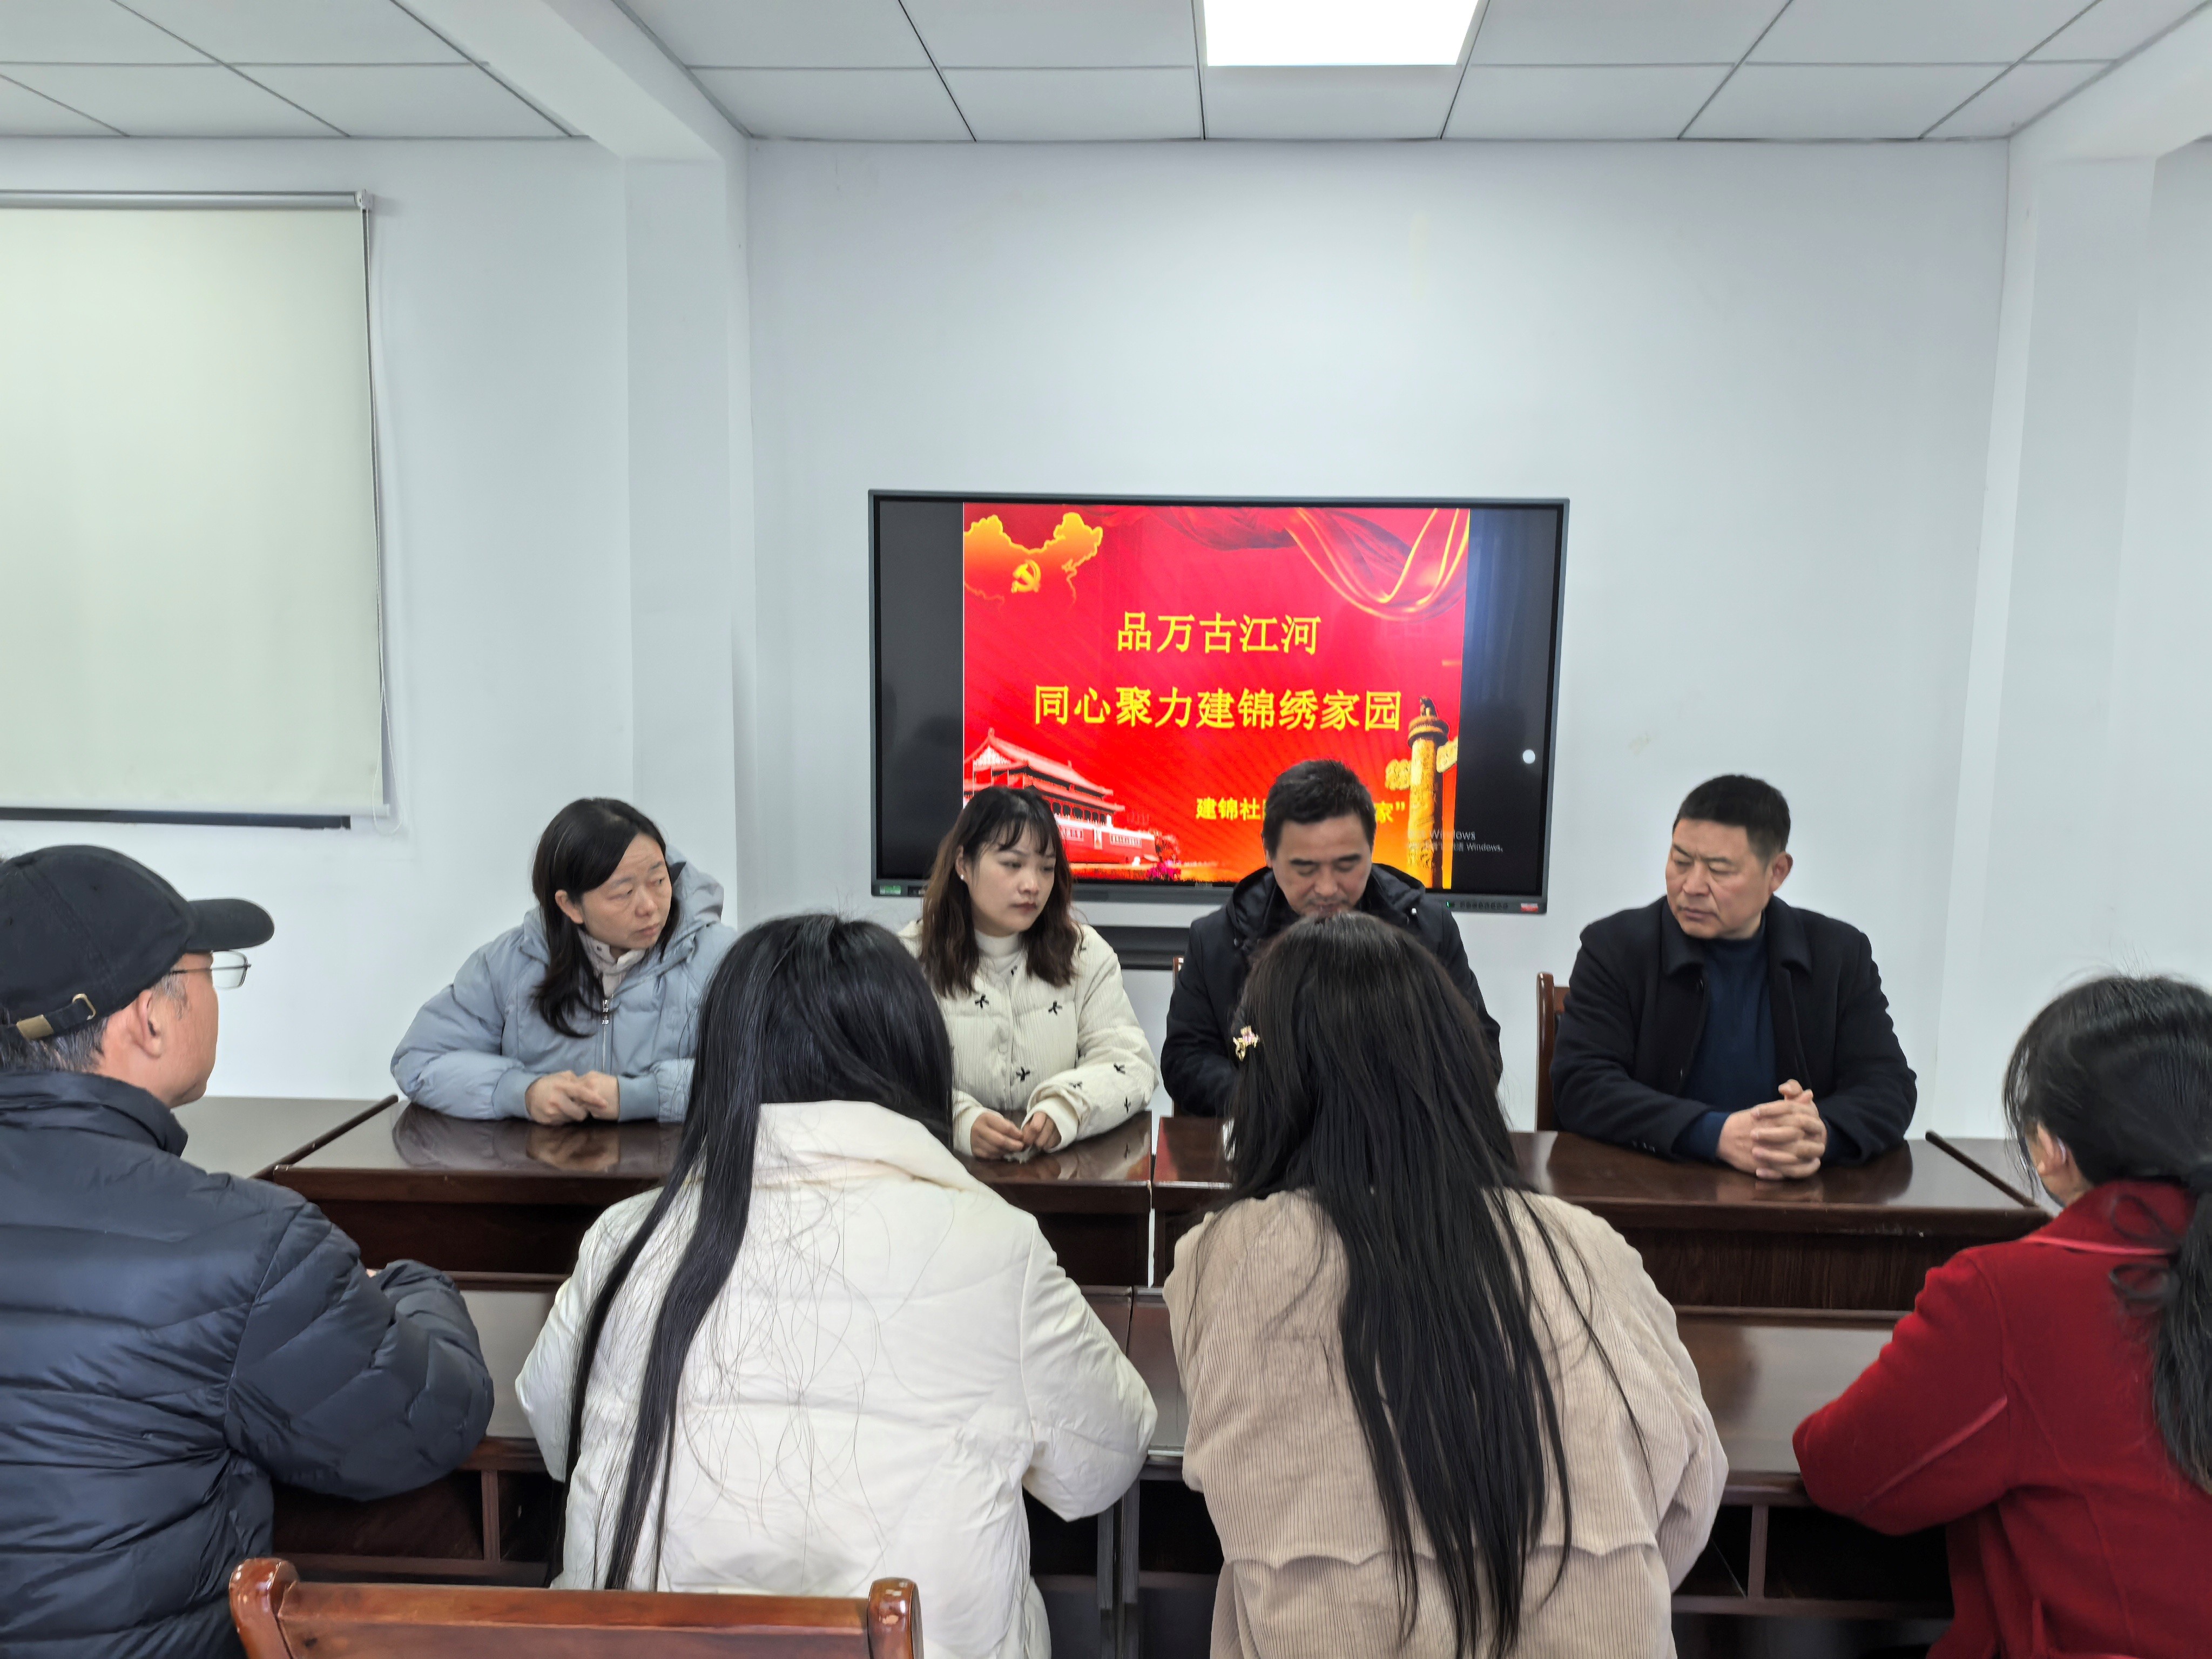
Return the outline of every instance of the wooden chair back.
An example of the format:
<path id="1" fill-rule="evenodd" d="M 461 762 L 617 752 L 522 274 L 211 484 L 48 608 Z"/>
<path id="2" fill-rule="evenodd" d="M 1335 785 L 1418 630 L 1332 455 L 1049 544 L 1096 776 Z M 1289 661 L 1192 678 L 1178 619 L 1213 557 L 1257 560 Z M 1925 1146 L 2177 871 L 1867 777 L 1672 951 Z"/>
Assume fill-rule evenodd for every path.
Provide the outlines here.
<path id="1" fill-rule="evenodd" d="M 413 1659 L 921 1659 L 922 1647 L 917 1587 L 904 1578 L 876 1581 L 866 1601 L 738 1595 L 523 1589 L 431 1585 L 303 1583 L 289 1561 L 264 1558 L 245 1560 L 234 1570 L 228 1589 L 233 1617 L 249 1659 L 364 1659 L 398 1655 Z"/>
<path id="2" fill-rule="evenodd" d="M 1553 1107 L 1551 1075 L 1559 1018 L 1565 1006 L 1570 987 L 1556 983 L 1549 972 L 1540 972 L 1536 977 L 1538 1001 L 1538 1046 L 1535 1100 L 1535 1128 L 1540 1131 L 1554 1130 L 1558 1126 Z"/>

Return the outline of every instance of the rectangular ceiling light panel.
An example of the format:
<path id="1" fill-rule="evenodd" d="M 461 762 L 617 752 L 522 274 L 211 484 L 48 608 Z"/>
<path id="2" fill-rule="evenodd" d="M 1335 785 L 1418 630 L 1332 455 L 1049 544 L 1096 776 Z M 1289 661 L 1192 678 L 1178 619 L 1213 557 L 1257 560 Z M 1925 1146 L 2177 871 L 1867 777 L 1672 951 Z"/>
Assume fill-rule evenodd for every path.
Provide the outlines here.
<path id="1" fill-rule="evenodd" d="M 1206 63 L 1212 67 L 1444 65 L 1457 64 L 1481 0 L 1203 0 Z"/>

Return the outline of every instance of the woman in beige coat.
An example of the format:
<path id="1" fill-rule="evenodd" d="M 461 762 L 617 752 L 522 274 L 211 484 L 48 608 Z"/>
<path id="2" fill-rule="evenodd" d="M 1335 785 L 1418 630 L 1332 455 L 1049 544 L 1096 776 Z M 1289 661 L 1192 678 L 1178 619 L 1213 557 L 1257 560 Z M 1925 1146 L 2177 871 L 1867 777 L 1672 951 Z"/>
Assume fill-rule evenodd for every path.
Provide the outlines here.
<path id="1" fill-rule="evenodd" d="M 1122 1123 L 1149 1100 L 1158 1079 L 1157 1062 L 1124 989 L 1118 960 L 1109 945 L 1072 912 L 1072 879 L 1050 806 L 1037 791 L 991 787 L 973 796 L 939 848 L 921 916 L 901 932 L 938 999 L 951 1042 L 955 1067 L 954 1149 L 980 1158 L 1018 1158 L 1098 1134 Z"/>
<path id="2" fill-rule="evenodd" d="M 1519 1176 L 1479 1028 L 1432 957 L 1404 932 L 1356 915 L 1302 921 L 1273 944 L 1249 980 L 1234 1115 L 1234 1187 L 1224 1206 L 1183 1242 L 1165 1291 L 1188 1409 L 1184 1479 L 1204 1494 L 1225 1555 L 1212 1624 L 1213 1659 L 1312 1655 L 1671 1656 L 1670 1595 L 1701 1550 L 1720 1501 L 1726 1462 L 1673 1316 L 1625 1240 L 1595 1216 L 1527 1190 Z"/>

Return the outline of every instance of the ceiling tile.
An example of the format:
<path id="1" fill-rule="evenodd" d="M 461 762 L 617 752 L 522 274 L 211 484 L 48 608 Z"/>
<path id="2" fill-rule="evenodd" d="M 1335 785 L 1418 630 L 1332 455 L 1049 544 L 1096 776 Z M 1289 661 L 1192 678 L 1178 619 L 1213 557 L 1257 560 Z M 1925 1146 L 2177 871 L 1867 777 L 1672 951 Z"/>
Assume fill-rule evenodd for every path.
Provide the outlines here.
<path id="1" fill-rule="evenodd" d="M 897 0 L 628 0 L 630 8 L 670 52 L 686 65 L 753 68 L 927 69 L 930 62 Z"/>
<path id="2" fill-rule="evenodd" d="M 744 130 L 756 137 L 882 142 L 921 141 L 966 141 L 971 135 L 934 70 L 707 69 L 698 71 L 700 81 Z"/>
<path id="3" fill-rule="evenodd" d="M 129 0 L 134 11 L 227 63 L 320 64 L 460 63 L 461 56 L 392 0 Z"/>
<path id="4" fill-rule="evenodd" d="M 1753 63 L 1823 64 L 2008 64 L 2025 55 L 2081 11 L 2089 0 L 1793 0 L 1751 54 Z"/>
<path id="5" fill-rule="evenodd" d="M 0 63 L 131 64 L 206 64 L 206 57 L 109 0 L 0 0 Z"/>
<path id="6" fill-rule="evenodd" d="M 355 137 L 434 138 L 558 137 L 562 131 L 480 68 L 462 64 L 427 65 L 260 65 L 246 71 L 252 78 Z"/>
<path id="7" fill-rule="evenodd" d="M 1196 67 L 1197 51 L 1192 0 L 906 0 L 907 13 L 939 67 Z"/>
<path id="8" fill-rule="evenodd" d="M 1781 9 L 1783 0 L 1487 0 L 1469 62 L 1503 64 L 1733 64 L 1741 58 Z"/>
<path id="9" fill-rule="evenodd" d="M 2069 95 L 2106 67 L 2100 64 L 2027 64 L 2016 65 L 1927 135 L 1934 138 L 2004 138 Z"/>
<path id="10" fill-rule="evenodd" d="M 1798 66 L 1750 64 L 1737 69 L 1684 136 L 1694 139 L 1900 139 L 1917 137 L 1997 76 L 1995 66 L 1959 65 Z"/>
<path id="11" fill-rule="evenodd" d="M 1455 67 L 1209 68 L 1202 72 L 1206 137 L 1217 139 L 1382 139 L 1436 138 L 1443 125 L 1461 71 Z"/>
<path id="12" fill-rule="evenodd" d="M 46 137 L 113 136 L 112 130 L 10 81 L 0 78 L 0 137 Z"/>
<path id="13" fill-rule="evenodd" d="M 1729 65 L 1494 66 L 1470 65 L 1459 92 L 1444 137 L 1454 139 L 1671 139 L 1677 137 L 1729 73 Z"/>
<path id="14" fill-rule="evenodd" d="M 2197 9 L 2204 0 L 2101 0 L 2033 53 L 2033 58 L 2052 60 L 2112 60 L 2128 55 Z"/>
<path id="15" fill-rule="evenodd" d="M 945 70 L 945 79 L 977 141 L 1116 141 L 1194 139 L 1202 137 L 1196 68 L 1178 69 Z"/>
<path id="16" fill-rule="evenodd" d="M 332 137 L 331 128 L 225 67 L 216 66 L 37 65 L 9 68 L 8 76 L 134 137 Z"/>

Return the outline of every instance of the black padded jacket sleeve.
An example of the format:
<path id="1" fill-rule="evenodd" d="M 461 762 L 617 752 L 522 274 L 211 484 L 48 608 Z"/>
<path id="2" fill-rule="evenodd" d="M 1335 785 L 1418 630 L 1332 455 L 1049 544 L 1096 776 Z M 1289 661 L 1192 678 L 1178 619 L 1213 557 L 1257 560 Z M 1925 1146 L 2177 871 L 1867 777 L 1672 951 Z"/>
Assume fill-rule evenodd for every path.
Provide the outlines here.
<path id="1" fill-rule="evenodd" d="M 312 1206 L 301 1204 L 285 1218 L 241 1332 L 228 1394 L 225 1432 L 232 1446 L 282 1482 L 332 1495 L 365 1500 L 415 1489 L 456 1468 L 480 1442 L 492 1407 L 492 1384 L 471 1320 L 458 1291 L 443 1273 L 411 1261 L 394 1261 L 375 1279 L 366 1274 L 353 1243 Z"/>
<path id="2" fill-rule="evenodd" d="M 1499 1024 L 1488 1012 L 1465 950 L 1463 939 L 1454 916 L 1445 911 L 1434 937 L 1435 953 L 1453 983 L 1476 1014 L 1496 1076 L 1503 1075 Z"/>
<path id="3" fill-rule="evenodd" d="M 1213 988 L 1234 981 L 1230 963 L 1211 959 L 1233 946 L 1212 939 L 1209 930 L 1194 927 L 1171 995 L 1161 1055 L 1163 1079 L 1178 1115 L 1220 1118 L 1229 1115 L 1237 1074 L 1223 1013 L 1216 1009 Z"/>
<path id="4" fill-rule="evenodd" d="M 1559 1019 L 1552 1069 L 1554 1111 L 1559 1129 L 1671 1158 L 1682 1132 L 1708 1109 L 1702 1103 L 1668 1094 L 1636 1079 L 1637 1024 L 1628 988 L 1600 953 L 1583 944 L 1571 975 L 1571 994 Z"/>
<path id="5" fill-rule="evenodd" d="M 1917 1080 L 1896 1036 L 1871 949 L 1863 935 L 1856 937 L 1856 948 L 1839 977 L 1833 1060 L 1834 1084 L 1826 1094 L 1816 1096 L 1815 1103 L 1828 1128 L 1827 1164 L 1847 1165 L 1863 1163 L 1902 1144 L 1917 1106 Z"/>

